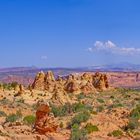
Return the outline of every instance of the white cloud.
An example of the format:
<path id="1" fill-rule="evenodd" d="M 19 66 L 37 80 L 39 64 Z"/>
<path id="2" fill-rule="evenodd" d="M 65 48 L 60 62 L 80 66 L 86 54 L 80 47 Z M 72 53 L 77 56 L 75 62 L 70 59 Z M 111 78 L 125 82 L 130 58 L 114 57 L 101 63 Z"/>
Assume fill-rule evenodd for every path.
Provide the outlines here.
<path id="1" fill-rule="evenodd" d="M 126 55 L 139 54 L 140 54 L 140 48 L 130 47 L 119 47 L 114 43 L 111 41 L 109 40 L 105 42 L 100 41 L 96 41 L 94 44 L 94 47 L 90 48 L 88 48 L 88 51 L 91 52 L 97 51 L 101 51 L 114 54 Z"/>
<path id="2" fill-rule="evenodd" d="M 48 57 L 46 55 L 42 55 L 44 56 L 41 56 L 42 61 L 43 60 L 47 60 Z"/>

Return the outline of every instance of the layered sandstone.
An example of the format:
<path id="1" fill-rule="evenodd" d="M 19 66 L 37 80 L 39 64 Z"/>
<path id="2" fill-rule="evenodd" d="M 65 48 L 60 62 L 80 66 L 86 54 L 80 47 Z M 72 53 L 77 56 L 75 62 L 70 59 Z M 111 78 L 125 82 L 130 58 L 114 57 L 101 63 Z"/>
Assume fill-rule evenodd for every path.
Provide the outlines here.
<path id="1" fill-rule="evenodd" d="M 65 77 L 61 77 L 59 76 L 55 79 L 54 75 L 52 71 L 48 71 L 46 74 L 42 71 L 37 74 L 33 83 L 32 86 L 33 89 L 41 90 L 45 90 L 51 93 L 54 93 L 54 96 L 60 93 L 63 95 L 65 95 L 65 93 L 81 93 L 79 92 L 88 93 L 96 93 L 98 89 L 99 90 L 105 90 L 110 87 L 109 86 L 108 82 L 107 75 L 103 74 L 98 72 L 94 74 L 92 73 L 75 74 L 71 74 Z"/>

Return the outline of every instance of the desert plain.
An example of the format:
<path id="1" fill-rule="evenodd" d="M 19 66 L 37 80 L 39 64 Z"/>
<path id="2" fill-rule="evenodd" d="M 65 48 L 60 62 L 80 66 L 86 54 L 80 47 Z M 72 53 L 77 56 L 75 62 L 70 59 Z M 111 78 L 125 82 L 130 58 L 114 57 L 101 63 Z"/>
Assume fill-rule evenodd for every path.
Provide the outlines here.
<path id="1" fill-rule="evenodd" d="M 55 74 L 51 71 L 46 72 L 40 71 L 33 77 L 31 77 L 25 85 L 26 78 L 18 80 L 19 76 L 14 79 L 14 76 L 6 83 L 2 81 L 0 87 L 0 140 L 118 140 L 116 139 L 125 140 L 140 140 L 140 81 L 139 72 L 73 72 L 64 76 Z"/>

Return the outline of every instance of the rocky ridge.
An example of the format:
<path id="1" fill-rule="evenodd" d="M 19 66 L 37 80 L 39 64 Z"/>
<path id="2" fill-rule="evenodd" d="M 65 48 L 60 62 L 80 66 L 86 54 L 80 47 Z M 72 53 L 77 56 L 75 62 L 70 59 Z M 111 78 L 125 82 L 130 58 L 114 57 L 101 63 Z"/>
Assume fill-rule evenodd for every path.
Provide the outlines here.
<path id="1" fill-rule="evenodd" d="M 86 72 L 81 74 L 69 74 L 71 75 L 61 77 L 59 76 L 55 79 L 54 75 L 52 71 L 48 71 L 46 74 L 42 71 L 40 71 L 35 77 L 35 79 L 32 85 L 31 86 L 32 89 L 41 90 L 45 90 L 49 92 L 55 93 L 58 92 L 75 93 L 81 93 L 79 92 L 88 93 L 92 93 L 90 92 L 96 93 L 97 91 L 101 91 L 105 90 L 109 88 L 109 84 L 108 81 L 107 76 L 108 75 L 97 72 L 95 74 Z"/>

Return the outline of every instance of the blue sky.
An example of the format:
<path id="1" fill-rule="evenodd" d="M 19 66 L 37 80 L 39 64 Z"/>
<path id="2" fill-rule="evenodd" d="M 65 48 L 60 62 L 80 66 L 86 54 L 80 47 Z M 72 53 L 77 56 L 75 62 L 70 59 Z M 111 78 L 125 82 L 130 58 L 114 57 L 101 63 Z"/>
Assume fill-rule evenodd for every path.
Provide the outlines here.
<path id="1" fill-rule="evenodd" d="M 25 66 L 30 66 L 34 65 L 40 67 L 71 67 L 88 66 L 128 62 L 138 64 L 140 59 L 140 15 L 140 0 L 0 0 L 0 67 Z"/>

